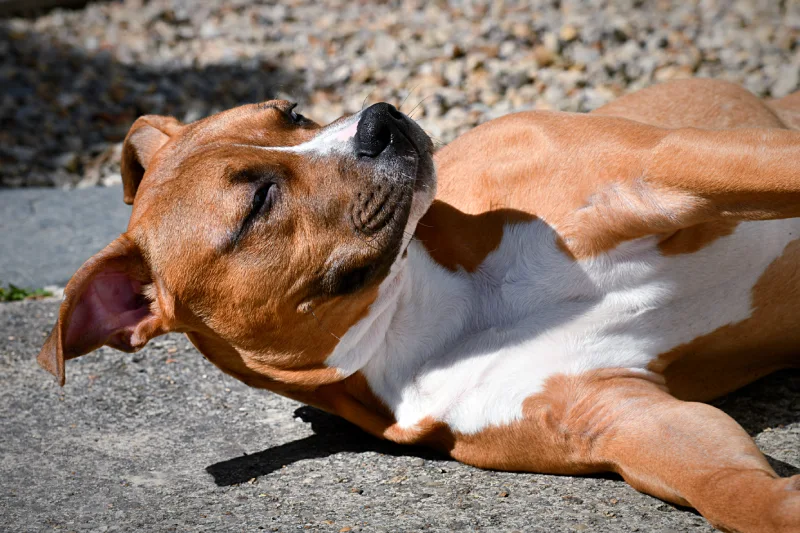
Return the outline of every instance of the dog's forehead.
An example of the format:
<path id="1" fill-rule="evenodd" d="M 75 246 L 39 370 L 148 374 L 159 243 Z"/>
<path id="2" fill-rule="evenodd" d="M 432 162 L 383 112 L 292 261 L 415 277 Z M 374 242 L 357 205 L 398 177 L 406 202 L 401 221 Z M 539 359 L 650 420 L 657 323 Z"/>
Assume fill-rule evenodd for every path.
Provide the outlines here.
<path id="1" fill-rule="evenodd" d="M 286 115 L 293 105 L 285 101 L 271 101 L 261 104 L 252 104 L 229 110 L 188 125 L 159 151 L 151 162 L 137 192 L 128 228 L 155 265 L 170 265 L 177 256 L 188 256 L 195 265 L 211 260 L 230 240 L 231 232 L 239 228 L 252 198 L 253 187 L 247 185 L 247 174 L 256 176 L 266 173 L 291 177 L 294 191 L 307 191 L 303 178 L 307 174 L 310 182 L 316 180 L 315 169 L 322 168 L 306 160 L 304 154 L 280 150 L 254 150 L 253 147 L 281 147 L 301 144 L 314 137 L 321 129 L 314 123 L 298 126 Z M 306 197 L 304 205 L 318 205 Z"/>
<path id="2" fill-rule="evenodd" d="M 302 142 L 313 135 L 313 128 L 299 128 L 289 119 L 289 113 L 294 104 L 285 100 L 272 100 L 261 103 L 244 105 L 221 112 L 187 125 L 180 136 L 180 144 L 194 145 L 228 141 L 232 142 L 243 141 L 257 142 L 264 146 L 288 146 Z"/>
<path id="3" fill-rule="evenodd" d="M 287 114 L 294 104 L 284 100 L 275 100 L 262 103 L 243 105 L 211 116 L 185 126 L 158 152 L 151 162 L 137 193 L 131 223 L 138 221 L 140 213 L 159 211 L 175 211 L 176 206 L 191 207 L 193 200 L 215 194 L 227 184 L 224 177 L 240 168 L 284 164 L 289 157 L 271 151 L 257 152 L 240 149 L 242 145 L 273 147 L 293 146 L 304 142 L 313 137 L 318 126 L 312 122 L 300 128 L 291 123 Z"/>

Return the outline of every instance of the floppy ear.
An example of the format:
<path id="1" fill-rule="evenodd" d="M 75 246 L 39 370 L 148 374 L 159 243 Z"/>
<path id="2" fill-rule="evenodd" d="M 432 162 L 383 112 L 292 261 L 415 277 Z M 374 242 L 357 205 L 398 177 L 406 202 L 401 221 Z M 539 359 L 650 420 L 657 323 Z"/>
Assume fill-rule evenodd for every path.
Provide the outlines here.
<path id="1" fill-rule="evenodd" d="M 145 115 L 136 120 L 129 131 L 124 141 L 121 159 L 121 173 L 123 184 L 124 202 L 129 205 L 133 203 L 137 190 L 147 168 L 154 155 L 183 125 L 173 117 L 153 115 Z"/>
<path id="2" fill-rule="evenodd" d="M 37 358 L 40 365 L 57 377 L 62 387 L 65 381 L 64 362 L 92 351 L 104 345 L 128 352 L 136 351 L 145 345 L 151 338 L 169 332 L 164 313 L 164 295 L 155 290 L 145 291 L 157 301 L 150 301 L 143 290 L 146 286 L 154 281 L 138 247 L 123 234 L 97 254 L 84 263 L 69 282 L 65 290 L 65 297 L 60 309 L 58 320 Z"/>

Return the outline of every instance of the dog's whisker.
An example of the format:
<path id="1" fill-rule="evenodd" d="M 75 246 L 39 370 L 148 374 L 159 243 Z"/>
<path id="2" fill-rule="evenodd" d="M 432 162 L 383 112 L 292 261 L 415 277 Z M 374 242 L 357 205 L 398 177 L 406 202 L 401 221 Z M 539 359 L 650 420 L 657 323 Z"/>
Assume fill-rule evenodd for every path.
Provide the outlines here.
<path id="1" fill-rule="evenodd" d="M 415 234 L 409 232 L 404 230 L 403 232 L 405 236 L 409 237 L 409 240 L 412 241 L 417 242 L 421 242 L 416 236 Z"/>
<path id="2" fill-rule="evenodd" d="M 315 319 L 317 323 L 320 328 L 321 329 L 335 338 L 339 341 L 341 341 L 341 338 L 323 326 L 322 322 L 319 319 L 316 315 L 312 307 L 308 310 Z"/>
<path id="3" fill-rule="evenodd" d="M 403 100 L 398 107 L 398 111 L 401 111 L 403 106 L 411 94 L 415 91 L 418 86 L 419 88 L 419 84 L 417 84 L 408 92 Z"/>
<path id="4" fill-rule="evenodd" d="M 376 87 L 373 87 L 367 94 L 364 98 L 363 102 L 362 103 L 361 110 L 362 112 L 364 108 L 366 103 L 369 98 L 373 93 L 374 92 Z"/>
<path id="5" fill-rule="evenodd" d="M 436 149 L 440 148 L 446 144 L 442 140 L 435 136 L 430 133 L 427 129 L 423 128 L 422 129 L 424 133 L 430 138 L 434 145 L 435 150 Z"/>
<path id="6" fill-rule="evenodd" d="M 431 94 L 421 99 L 412 109 L 409 113 L 409 118 L 413 118 L 413 114 L 416 109 L 426 100 L 435 95 Z"/>

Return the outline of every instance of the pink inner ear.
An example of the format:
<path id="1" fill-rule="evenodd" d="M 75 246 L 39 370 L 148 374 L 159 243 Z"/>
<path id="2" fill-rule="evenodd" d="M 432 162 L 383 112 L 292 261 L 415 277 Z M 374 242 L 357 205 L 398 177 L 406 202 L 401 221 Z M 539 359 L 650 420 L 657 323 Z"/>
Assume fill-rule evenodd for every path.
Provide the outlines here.
<path id="1" fill-rule="evenodd" d="M 141 294 L 142 283 L 119 271 L 105 271 L 94 276 L 80 296 L 70 318 L 64 344 L 66 357 L 76 356 L 106 344 L 121 350 L 128 351 L 135 349 L 131 344 L 131 337 L 139 324 L 152 315 L 148 302 Z"/>

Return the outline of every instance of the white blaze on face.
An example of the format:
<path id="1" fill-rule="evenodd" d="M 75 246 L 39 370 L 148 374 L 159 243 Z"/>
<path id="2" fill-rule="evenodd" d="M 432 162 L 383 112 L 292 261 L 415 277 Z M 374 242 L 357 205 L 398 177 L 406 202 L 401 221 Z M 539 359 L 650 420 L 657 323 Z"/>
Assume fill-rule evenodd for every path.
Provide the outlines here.
<path id="1" fill-rule="evenodd" d="M 313 156 L 327 155 L 332 153 L 348 151 L 352 149 L 352 141 L 357 131 L 357 127 L 361 116 L 360 112 L 324 128 L 312 139 L 304 143 L 295 146 L 273 147 L 237 144 L 236 146 L 246 146 L 264 150 L 302 154 Z"/>
<path id="2" fill-rule="evenodd" d="M 346 143 L 351 139 L 354 138 L 357 132 L 358 120 L 355 120 L 349 125 L 345 128 L 341 130 L 337 130 L 334 136 L 335 141 Z"/>

